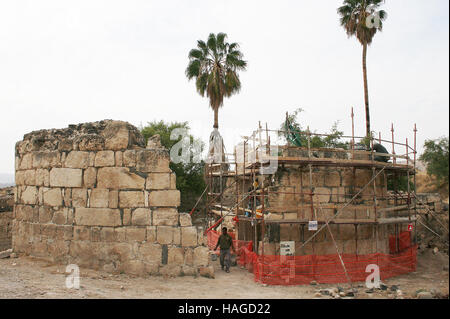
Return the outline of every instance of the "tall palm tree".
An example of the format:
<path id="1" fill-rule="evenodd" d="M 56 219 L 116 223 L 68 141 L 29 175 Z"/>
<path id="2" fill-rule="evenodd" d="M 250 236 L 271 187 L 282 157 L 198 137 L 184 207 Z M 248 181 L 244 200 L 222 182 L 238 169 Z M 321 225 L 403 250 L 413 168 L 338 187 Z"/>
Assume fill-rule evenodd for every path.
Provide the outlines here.
<path id="1" fill-rule="evenodd" d="M 387 16 L 387 13 L 383 10 L 377 10 L 385 0 L 344 0 L 343 6 L 339 7 L 337 11 L 340 16 L 340 24 L 345 29 L 348 36 L 356 36 L 356 37 L 363 47 L 362 62 L 363 68 L 364 90 L 366 121 L 366 137 L 371 135 L 370 123 L 369 104 L 367 72 L 366 60 L 367 54 L 367 48 L 371 43 L 377 31 L 382 31 L 383 23 Z M 374 21 L 373 17 L 374 13 L 378 17 L 378 21 Z"/>
<path id="2" fill-rule="evenodd" d="M 247 62 L 243 60 L 243 55 L 239 50 L 239 46 L 236 42 L 230 44 L 226 42 L 227 36 L 224 32 L 216 35 L 211 32 L 206 42 L 199 40 L 196 49 L 192 49 L 189 53 L 189 63 L 185 73 L 189 80 L 195 78 L 197 91 L 202 96 L 206 94 L 209 99 L 209 104 L 214 112 L 214 128 L 218 129 L 218 110 L 223 104 L 224 97 L 229 97 L 240 91 L 241 86 L 238 71 L 246 70 Z"/>

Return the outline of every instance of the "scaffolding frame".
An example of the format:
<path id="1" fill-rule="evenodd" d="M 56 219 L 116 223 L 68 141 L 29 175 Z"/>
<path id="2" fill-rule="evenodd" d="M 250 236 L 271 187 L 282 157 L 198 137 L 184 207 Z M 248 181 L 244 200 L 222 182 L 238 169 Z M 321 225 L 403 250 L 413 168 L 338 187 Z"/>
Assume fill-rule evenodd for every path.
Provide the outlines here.
<path id="1" fill-rule="evenodd" d="M 207 174 L 208 185 L 212 185 L 214 179 L 221 178 L 234 178 L 234 182 L 217 194 L 207 192 L 207 200 L 206 211 L 210 219 L 210 224 L 205 233 L 219 226 L 227 215 L 239 216 L 239 221 L 251 222 L 253 249 L 258 255 L 259 249 L 259 236 L 261 240 L 261 255 L 264 256 L 265 224 L 299 224 L 303 227 L 311 221 L 316 221 L 321 227 L 307 241 L 303 239 L 304 245 L 311 240 L 322 230 L 330 224 L 349 224 L 355 226 L 355 241 L 358 246 L 358 225 L 375 225 L 375 235 L 376 248 L 378 252 L 379 225 L 393 224 L 395 229 L 397 253 L 399 245 L 399 224 L 414 224 L 414 231 L 413 242 L 417 243 L 416 177 L 416 146 L 417 126 L 413 125 L 414 141 L 412 148 L 408 141 L 401 143 L 394 139 L 394 124 L 391 125 L 391 140 L 383 140 L 379 131 L 378 138 L 370 136 L 370 150 L 360 150 L 356 149 L 355 139 L 364 139 L 365 137 L 355 136 L 354 129 L 354 113 L 352 107 L 351 111 L 352 127 L 352 136 L 341 135 L 340 139 L 349 139 L 349 149 L 325 148 L 314 148 L 310 145 L 313 136 L 327 137 L 332 135 L 311 132 L 308 126 L 307 131 L 294 131 L 295 133 L 302 134 L 307 137 L 307 147 L 301 147 L 288 145 L 284 146 L 271 145 L 271 133 L 292 133 L 292 130 L 270 130 L 266 122 L 264 129 L 259 121 L 258 127 L 250 136 L 242 137 L 242 164 L 235 149 L 233 154 L 226 154 L 234 159 L 226 163 L 234 166 L 234 170 L 224 171 L 213 171 L 213 166 L 218 164 L 207 164 Z M 367 196 L 372 198 L 373 219 L 335 219 L 338 214 L 327 220 L 317 220 L 317 205 L 313 202 L 322 194 L 314 191 L 313 172 L 314 167 L 343 167 L 351 168 L 354 176 L 356 169 L 372 169 L 372 179 L 358 193 L 349 195 L 354 195 L 351 200 L 341 207 L 335 204 L 323 205 L 321 209 L 334 205 L 339 211 L 349 206 L 358 195 L 362 197 Z M 297 167 L 301 173 L 300 183 L 301 191 L 283 192 L 270 190 L 270 185 L 266 185 L 246 191 L 246 182 L 250 181 L 263 180 L 261 170 L 272 160 L 276 160 L 278 167 L 287 165 Z M 266 207 L 265 203 L 266 199 L 271 194 L 290 194 L 301 198 L 301 205 L 292 207 Z M 393 177 L 394 192 L 385 196 L 377 196 L 377 188 L 376 177 L 384 170 L 388 176 Z M 297 219 L 266 220 L 266 214 L 275 210 L 286 212 L 291 210 L 297 212 Z M 232 208 L 223 206 L 223 196 L 225 191 L 231 187 L 235 188 L 235 202 Z M 307 156 L 284 156 L 272 153 L 273 148 L 284 150 L 294 149 L 307 152 Z M 400 176 L 406 176 L 407 182 L 407 193 L 406 198 L 398 192 L 397 178 Z M 374 151 L 374 143 L 389 143 L 392 147 L 392 152 L 387 154 Z M 314 157 L 313 153 L 326 152 L 346 154 L 343 159 L 330 157 Z M 303 171 L 309 172 L 309 191 L 304 191 L 303 182 Z M 393 201 L 393 205 L 389 207 L 379 207 L 379 200 L 388 201 Z M 372 195 L 361 195 L 362 190 L 370 186 L 374 189 Z M 379 218 L 379 214 L 384 212 L 393 212 L 393 217 Z M 392 161 L 384 162 L 376 161 L 374 157 L 386 157 Z M 245 207 L 246 198 L 252 201 L 251 210 Z M 405 148 L 405 153 L 396 154 L 396 149 Z M 305 204 L 305 196 L 309 197 L 309 208 Z M 354 205 L 363 209 L 368 208 L 363 205 Z M 303 218 L 299 218 L 298 211 L 302 211 Z M 401 216 L 400 212 L 406 212 L 408 216 Z M 246 212 L 250 213 L 249 217 L 242 216 Z M 220 212 L 211 208 L 220 208 Z M 262 233 L 258 236 L 258 227 Z M 409 183 L 413 184 L 412 190 Z M 259 199 L 260 205 L 256 206 Z"/>

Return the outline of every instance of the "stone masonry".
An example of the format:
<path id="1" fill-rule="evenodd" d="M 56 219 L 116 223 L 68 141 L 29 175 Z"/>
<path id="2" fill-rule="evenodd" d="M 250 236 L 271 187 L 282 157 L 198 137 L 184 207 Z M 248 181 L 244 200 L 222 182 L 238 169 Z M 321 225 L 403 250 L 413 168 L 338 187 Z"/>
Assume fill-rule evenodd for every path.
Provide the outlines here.
<path id="1" fill-rule="evenodd" d="M 188 214 L 179 214 L 177 208 L 180 204 L 180 193 L 176 188 L 175 175 L 169 168 L 169 153 L 156 139 L 151 139 L 146 147 L 144 138 L 135 127 L 125 122 L 106 120 L 100 122 L 71 125 L 67 128 L 36 131 L 25 135 L 23 141 L 16 143 L 16 185 L 12 244 L 14 252 L 33 256 L 59 263 L 73 263 L 85 267 L 116 273 L 127 273 L 141 276 L 150 275 L 165 275 L 172 276 L 204 274 L 213 278 L 214 272 L 209 262 L 209 252 L 201 230 L 194 227 Z"/>
<path id="2" fill-rule="evenodd" d="M 12 242 L 12 224 L 13 214 L 14 196 L 12 187 L 0 189 L 0 252 L 11 248 Z"/>

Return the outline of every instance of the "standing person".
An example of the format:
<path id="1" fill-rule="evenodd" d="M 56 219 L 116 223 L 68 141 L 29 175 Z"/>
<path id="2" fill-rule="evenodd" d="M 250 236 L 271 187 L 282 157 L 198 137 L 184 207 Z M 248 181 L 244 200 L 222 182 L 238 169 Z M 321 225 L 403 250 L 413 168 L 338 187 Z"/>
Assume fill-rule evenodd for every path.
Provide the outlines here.
<path id="1" fill-rule="evenodd" d="M 227 233 L 227 228 L 223 226 L 222 230 L 222 234 L 219 238 L 215 248 L 214 250 L 218 250 L 217 249 L 220 245 L 220 263 L 223 271 L 225 266 L 225 272 L 229 273 L 229 271 L 231 260 L 230 247 L 235 253 L 235 249 L 234 249 L 232 237 Z"/>

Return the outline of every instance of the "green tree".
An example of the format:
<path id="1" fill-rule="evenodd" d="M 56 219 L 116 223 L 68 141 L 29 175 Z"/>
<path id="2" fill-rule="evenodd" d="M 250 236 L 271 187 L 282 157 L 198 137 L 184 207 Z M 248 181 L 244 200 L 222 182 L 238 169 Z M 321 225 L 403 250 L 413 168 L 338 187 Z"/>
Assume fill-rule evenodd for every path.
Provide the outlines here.
<path id="1" fill-rule="evenodd" d="M 449 137 L 444 137 L 434 140 L 426 140 L 424 144 L 425 149 L 423 154 L 418 158 L 422 161 L 426 163 L 427 169 L 427 174 L 435 177 L 439 187 L 449 183 Z"/>
<path id="2" fill-rule="evenodd" d="M 214 128 L 218 128 L 218 110 L 223 104 L 224 97 L 229 97 L 240 91 L 241 87 L 238 71 L 245 71 L 247 64 L 243 59 L 243 55 L 239 50 L 239 45 L 236 43 L 230 43 L 226 42 L 227 35 L 224 33 L 215 34 L 211 33 L 206 42 L 199 40 L 197 43 L 197 48 L 193 49 L 189 52 L 189 63 L 185 73 L 189 80 L 195 78 L 197 91 L 202 97 L 206 94 L 209 99 L 209 104 L 214 112 Z"/>
<path id="3" fill-rule="evenodd" d="M 199 151 L 193 148 L 194 142 L 203 146 L 202 142 L 194 137 L 189 132 L 190 129 L 187 122 L 178 122 L 166 123 L 163 121 L 148 122 L 146 126 L 141 128 L 141 132 L 146 140 L 147 141 L 149 137 L 160 134 L 161 144 L 169 150 L 177 143 L 181 141 L 181 136 L 174 140 L 170 138 L 172 130 L 179 128 L 186 129 L 189 134 L 190 145 L 184 145 L 189 148 L 190 156 L 190 160 L 186 163 L 175 163 L 171 161 L 169 165 L 171 169 L 176 175 L 176 185 L 181 194 L 181 198 L 180 211 L 185 212 L 189 212 L 194 206 L 196 201 L 206 187 L 204 179 L 204 162 L 195 163 L 193 159 L 193 151 Z"/>
<path id="4" fill-rule="evenodd" d="M 383 10 L 377 10 L 385 0 L 344 0 L 343 5 L 337 9 L 340 19 L 340 23 L 347 33 L 348 37 L 356 36 L 356 37 L 363 47 L 362 62 L 363 72 L 365 107 L 366 123 L 366 135 L 369 136 L 371 132 L 370 125 L 369 100 L 368 90 L 367 71 L 366 59 L 367 57 L 367 48 L 372 42 L 377 31 L 382 31 L 383 25 L 383 21 L 387 18 L 387 13 Z M 373 14 L 377 15 L 377 21 L 374 21 Z"/>
<path id="5" fill-rule="evenodd" d="M 337 121 L 333 124 L 329 133 L 325 136 L 316 135 L 312 135 L 311 138 L 310 144 L 312 148 L 341 148 L 348 149 L 348 143 L 342 141 L 341 138 L 343 136 L 343 132 L 338 130 L 338 126 L 339 122 Z M 290 124 L 294 131 L 298 134 L 302 147 L 307 147 L 308 143 L 307 131 L 303 129 L 298 118 L 300 113 L 304 111 L 303 109 L 299 108 L 287 116 Z M 286 124 L 284 121 L 280 126 L 281 133 L 277 135 L 285 139 L 283 140 L 287 140 L 288 134 L 286 131 Z"/>

